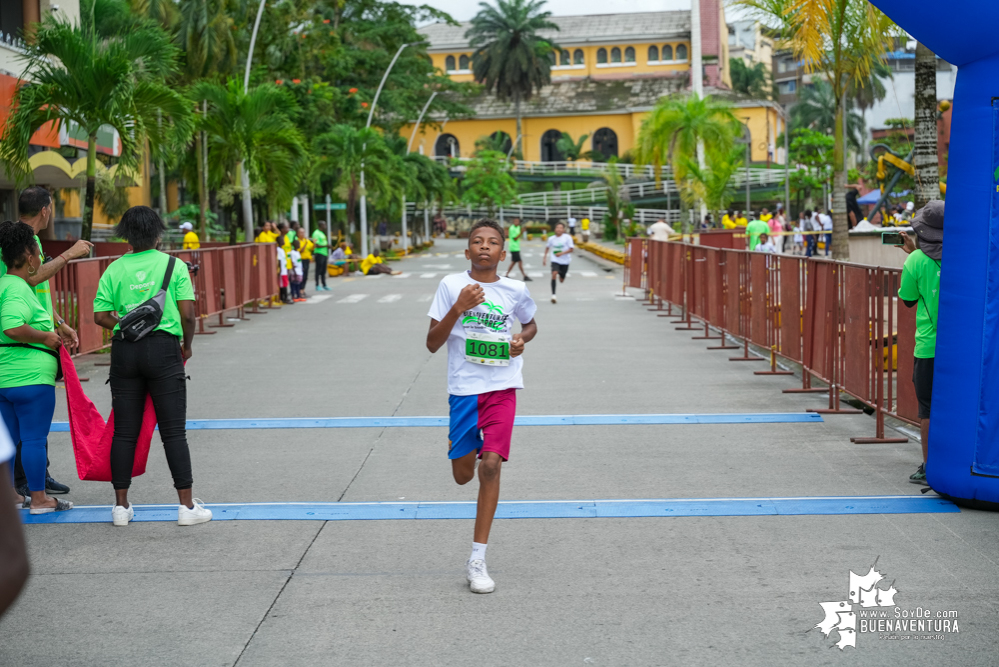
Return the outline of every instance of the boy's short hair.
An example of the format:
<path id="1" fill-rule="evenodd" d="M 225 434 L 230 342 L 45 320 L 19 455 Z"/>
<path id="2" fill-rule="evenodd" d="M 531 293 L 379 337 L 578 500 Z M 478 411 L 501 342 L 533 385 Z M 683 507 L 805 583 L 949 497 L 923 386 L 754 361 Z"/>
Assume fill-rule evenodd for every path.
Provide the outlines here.
<path id="1" fill-rule="evenodd" d="M 555 228 L 556 228 L 561 225 L 564 229 L 565 228 L 566 224 L 562 221 L 557 221 L 555 224 Z"/>
<path id="2" fill-rule="evenodd" d="M 502 227 L 494 220 L 486 218 L 482 218 L 474 223 L 471 228 L 469 234 L 469 240 L 473 237 L 475 231 L 481 228 L 487 227 L 495 230 L 503 242 L 505 243 L 505 236 Z"/>

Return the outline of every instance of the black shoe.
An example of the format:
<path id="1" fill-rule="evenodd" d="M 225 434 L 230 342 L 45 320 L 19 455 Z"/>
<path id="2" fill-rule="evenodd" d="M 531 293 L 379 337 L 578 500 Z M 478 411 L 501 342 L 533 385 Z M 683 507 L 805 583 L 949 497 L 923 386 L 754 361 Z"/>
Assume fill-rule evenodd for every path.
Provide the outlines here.
<path id="1" fill-rule="evenodd" d="M 70 487 L 60 483 L 52 478 L 50 475 L 46 479 L 46 492 L 51 495 L 55 495 L 66 494 L 70 492 Z"/>
<path id="2" fill-rule="evenodd" d="M 925 464 L 920 464 L 916 472 L 909 476 L 909 481 L 912 483 L 922 485 L 929 486 L 926 480 L 925 469 Z"/>
<path id="3" fill-rule="evenodd" d="M 525 275 L 523 279 L 524 282 L 532 281 L 532 277 L 531 279 L 530 277 Z"/>
<path id="4" fill-rule="evenodd" d="M 30 499 L 30 490 L 26 484 L 19 486 L 15 487 L 17 494 L 25 497 Z"/>

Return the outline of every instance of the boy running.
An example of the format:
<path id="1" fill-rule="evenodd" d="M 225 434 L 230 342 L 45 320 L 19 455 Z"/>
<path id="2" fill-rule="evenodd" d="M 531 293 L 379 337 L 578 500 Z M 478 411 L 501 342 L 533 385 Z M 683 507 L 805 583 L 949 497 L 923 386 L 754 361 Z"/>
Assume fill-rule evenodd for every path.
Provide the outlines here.
<path id="1" fill-rule="evenodd" d="M 552 252 L 551 277 L 552 303 L 557 303 L 556 292 L 556 276 L 559 282 L 564 282 L 571 260 L 571 254 L 574 248 L 574 242 L 571 236 L 564 233 L 565 227 L 563 222 L 557 222 L 555 228 L 555 235 L 549 238 L 545 251 L 542 263 L 543 267 L 547 261 L 549 251 Z"/>
<path id="2" fill-rule="evenodd" d="M 508 461 L 516 404 L 515 390 L 523 388 L 522 359 L 525 344 L 535 337 L 538 330 L 533 318 L 537 308 L 525 284 L 497 275 L 497 267 L 505 258 L 503 229 L 495 221 L 484 219 L 472 225 L 465 257 L 471 261 L 471 270 L 445 277 L 441 282 L 428 314 L 431 318 L 426 346 L 433 354 L 446 343 L 448 352 L 448 385 L 450 412 L 449 451 L 454 479 L 461 486 L 475 477 L 475 460 L 480 457 L 478 502 L 471 555 L 466 565 L 471 592 L 491 594 L 496 586 L 486 570 L 485 556 L 490 529 L 498 502 L 502 461 Z M 511 333 L 514 318 L 521 323 L 521 333 Z"/>

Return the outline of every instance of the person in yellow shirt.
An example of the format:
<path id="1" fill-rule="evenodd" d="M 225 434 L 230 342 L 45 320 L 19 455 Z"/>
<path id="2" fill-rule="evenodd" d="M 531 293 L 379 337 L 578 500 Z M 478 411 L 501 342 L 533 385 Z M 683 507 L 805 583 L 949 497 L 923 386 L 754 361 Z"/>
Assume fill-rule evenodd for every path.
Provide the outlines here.
<path id="1" fill-rule="evenodd" d="M 302 272 L 301 288 L 303 299 L 306 296 L 304 292 L 308 280 L 309 268 L 313 255 L 315 244 L 306 232 L 303 227 L 299 227 L 297 236 L 299 241 L 299 251 L 301 256 Z"/>
<path id="2" fill-rule="evenodd" d="M 734 219 L 734 211 L 730 209 L 723 215 L 722 222 L 722 229 L 733 229 L 736 227 L 736 223 Z"/>
<path id="3" fill-rule="evenodd" d="M 378 249 L 374 249 L 361 263 L 361 271 L 366 275 L 386 274 L 397 275 L 401 273 L 400 271 L 393 271 L 385 264 Z"/>
<path id="4" fill-rule="evenodd" d="M 735 215 L 734 222 L 737 227 L 746 227 L 748 224 L 748 220 L 746 216 L 740 211 L 736 211 Z"/>
<path id="5" fill-rule="evenodd" d="M 589 218 L 584 217 L 581 222 L 581 227 L 583 239 L 583 242 L 586 243 L 589 241 L 589 234 L 590 222 Z"/>
<path id="6" fill-rule="evenodd" d="M 259 243 L 273 243 L 277 241 L 278 234 L 272 222 L 265 222 L 263 229 L 256 238 L 255 241 Z"/>
<path id="7" fill-rule="evenodd" d="M 769 222 L 769 220 L 773 218 L 773 214 L 771 214 L 767 208 L 763 208 L 760 215 L 758 219 L 763 222 Z"/>
<path id="8" fill-rule="evenodd" d="M 191 222 L 185 222 L 180 225 L 180 230 L 184 233 L 182 249 L 187 250 L 196 250 L 200 248 L 200 240 L 197 234 L 193 230 L 193 226 Z"/>

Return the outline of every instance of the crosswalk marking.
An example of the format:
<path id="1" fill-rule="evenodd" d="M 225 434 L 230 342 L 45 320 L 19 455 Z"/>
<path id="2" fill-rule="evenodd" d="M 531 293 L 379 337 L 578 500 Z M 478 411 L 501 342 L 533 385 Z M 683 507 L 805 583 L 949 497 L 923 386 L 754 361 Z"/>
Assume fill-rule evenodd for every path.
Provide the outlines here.
<path id="1" fill-rule="evenodd" d="M 422 273 L 419 278 L 433 278 L 437 275 L 439 275 L 435 272 L 430 272 L 426 273 Z"/>
<path id="2" fill-rule="evenodd" d="M 339 300 L 337 303 L 345 303 L 350 304 L 357 303 L 361 301 L 369 296 L 368 294 L 352 294 Z"/>
<path id="3" fill-rule="evenodd" d="M 591 271 L 580 271 L 579 274 L 584 277 L 596 277 L 597 275 L 595 272 Z"/>
<path id="4" fill-rule="evenodd" d="M 365 275 L 364 278 L 368 280 L 373 279 L 377 279 L 384 278 L 382 277 L 386 274 L 375 274 L 371 275 Z"/>
<path id="5" fill-rule="evenodd" d="M 412 274 L 408 272 L 404 272 L 392 277 L 397 278 L 407 278 L 411 276 Z"/>
<path id="6" fill-rule="evenodd" d="M 400 300 L 403 296 L 400 294 L 388 294 L 378 299 L 378 303 L 391 303 Z"/>
<path id="7" fill-rule="evenodd" d="M 452 268 L 452 264 L 426 264 L 423 268 L 430 269 L 439 269 L 446 270 Z"/>
<path id="8" fill-rule="evenodd" d="M 545 272 L 539 271 L 529 271 L 528 274 L 531 277 L 539 278 L 545 276 Z"/>
<path id="9" fill-rule="evenodd" d="M 331 298 L 332 298 L 332 295 L 327 295 L 315 295 L 307 299 L 304 303 L 310 304 L 319 303 Z"/>
<path id="10" fill-rule="evenodd" d="M 433 295 L 426 295 L 419 297 L 418 301 L 421 302 L 428 302 L 432 300 L 433 299 Z"/>

